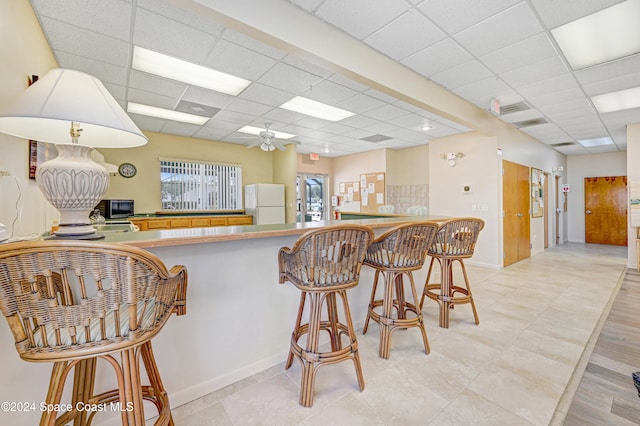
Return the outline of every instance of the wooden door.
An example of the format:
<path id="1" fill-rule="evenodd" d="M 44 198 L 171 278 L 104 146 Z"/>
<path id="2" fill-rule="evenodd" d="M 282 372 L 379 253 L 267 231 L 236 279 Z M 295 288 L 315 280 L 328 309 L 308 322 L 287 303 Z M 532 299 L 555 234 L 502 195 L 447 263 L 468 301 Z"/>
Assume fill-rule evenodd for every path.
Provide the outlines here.
<path id="1" fill-rule="evenodd" d="M 504 256 L 503 265 L 507 266 L 530 256 L 530 208 L 529 203 L 530 199 L 529 192 L 529 168 L 512 162 L 503 161 L 503 206 L 504 210 L 503 227 L 503 236 Z"/>
<path id="2" fill-rule="evenodd" d="M 627 246 L 627 176 L 610 176 L 608 177 L 590 177 L 584 178 L 585 205 L 585 239 L 586 243 Z"/>

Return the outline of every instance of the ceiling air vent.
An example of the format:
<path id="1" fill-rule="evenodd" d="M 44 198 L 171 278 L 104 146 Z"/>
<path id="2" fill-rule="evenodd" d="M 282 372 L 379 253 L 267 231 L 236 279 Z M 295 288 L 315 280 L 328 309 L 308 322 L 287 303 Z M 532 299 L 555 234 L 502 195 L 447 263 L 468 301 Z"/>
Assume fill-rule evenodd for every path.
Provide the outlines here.
<path id="1" fill-rule="evenodd" d="M 535 118 L 537 119 L 533 119 L 516 122 L 512 123 L 515 127 L 521 128 L 538 125 L 543 124 L 549 122 L 544 118 Z"/>
<path id="2" fill-rule="evenodd" d="M 192 114 L 205 117 L 212 117 L 220 111 L 220 108 L 210 106 L 182 100 L 177 104 L 176 111 Z"/>
<path id="3" fill-rule="evenodd" d="M 500 107 L 500 115 L 504 115 L 514 113 L 531 109 L 531 108 L 527 103 L 523 102 L 520 102 L 516 103 Z"/>
<path id="4" fill-rule="evenodd" d="M 391 137 L 380 134 L 376 134 L 363 138 L 361 138 L 361 140 L 370 142 L 375 143 L 381 142 L 383 141 L 392 139 Z"/>
<path id="5" fill-rule="evenodd" d="M 552 144 L 551 146 L 555 148 L 555 147 L 559 147 L 575 145 L 575 142 L 561 142 L 563 143 Z"/>

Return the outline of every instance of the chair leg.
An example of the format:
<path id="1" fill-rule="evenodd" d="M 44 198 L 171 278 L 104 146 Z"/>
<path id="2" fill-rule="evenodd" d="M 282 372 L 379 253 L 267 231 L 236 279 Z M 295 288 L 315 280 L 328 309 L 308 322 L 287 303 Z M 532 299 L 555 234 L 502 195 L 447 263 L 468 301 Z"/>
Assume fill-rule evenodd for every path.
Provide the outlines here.
<path id="1" fill-rule="evenodd" d="M 78 402 L 82 402 L 87 403 L 93 395 L 97 360 L 96 358 L 87 358 L 79 361 L 74 368 L 74 380 L 72 396 L 72 403 L 75 408 Z M 87 424 L 88 414 L 86 410 L 78 411 L 78 414 L 74 420 L 74 426 L 81 426 Z"/>
<path id="2" fill-rule="evenodd" d="M 380 332 L 379 343 L 379 356 L 384 359 L 389 359 L 390 353 L 390 349 L 391 333 L 393 329 L 393 321 L 392 317 L 393 307 L 393 295 L 395 276 L 394 272 L 387 272 L 384 276 L 384 291 L 382 305 L 382 313 L 379 319 L 379 328 Z"/>
<path id="3" fill-rule="evenodd" d="M 297 314 L 296 322 L 292 334 L 292 341 L 297 341 L 299 336 L 299 332 L 306 299 L 306 292 L 301 292 L 299 307 Z M 291 367 L 294 357 L 294 353 L 291 347 L 287 359 L 285 366 L 285 371 Z"/>
<path id="4" fill-rule="evenodd" d="M 46 402 L 47 406 L 59 404 L 62 394 L 64 383 L 69 370 L 67 369 L 69 362 L 67 361 L 61 361 L 59 362 L 55 362 L 52 369 L 51 377 L 48 392 L 46 398 Z M 52 410 L 46 410 L 41 414 L 40 426 L 54 426 L 56 421 L 57 412 Z"/>
<path id="5" fill-rule="evenodd" d="M 462 270 L 467 291 L 472 308 L 473 313 L 476 325 L 479 325 L 479 320 L 475 304 L 470 287 L 470 285 L 465 266 L 463 260 L 459 260 Z"/>
<path id="6" fill-rule="evenodd" d="M 155 361 L 151 344 L 151 341 L 147 341 L 140 349 L 143 363 L 148 376 L 150 385 L 149 388 L 143 387 L 143 398 L 153 402 L 158 410 L 159 417 L 154 425 L 166 425 L 173 426 L 174 424 L 171 413 L 168 395 L 163 385 L 158 367 Z"/>
<path id="7" fill-rule="evenodd" d="M 300 359 L 302 366 L 302 371 L 300 391 L 300 403 L 302 406 L 309 407 L 313 405 L 313 394 L 317 369 L 316 366 L 318 350 L 318 345 L 321 322 L 322 303 L 323 295 L 318 293 L 308 295 L 310 298 L 310 314 L 306 346 L 306 350 L 301 353 Z"/>
<path id="8" fill-rule="evenodd" d="M 416 313 L 418 322 L 418 325 L 417 325 L 421 332 L 426 353 L 429 354 L 430 352 L 430 347 L 427 336 L 422 313 L 421 314 L 421 309 L 416 309 Z M 409 278 L 413 299 L 415 306 L 417 306 L 418 300 L 417 292 L 414 281 L 412 272 L 409 271 L 407 274 Z"/>
<path id="9" fill-rule="evenodd" d="M 346 325 L 350 341 L 352 356 L 356 371 L 360 391 L 363 391 L 365 387 L 364 379 L 362 371 L 356 335 L 353 325 L 352 319 L 348 302 L 346 290 L 341 290 L 337 293 L 342 297 Z"/>
<path id="10" fill-rule="evenodd" d="M 370 300 L 369 307 L 363 329 L 363 336 L 368 331 L 368 327 L 371 317 L 369 309 L 373 309 L 377 288 L 378 280 L 380 272 L 380 271 L 376 269 L 375 272 L 373 285 Z"/>
<path id="11" fill-rule="evenodd" d="M 140 425 L 144 424 L 144 414 L 142 394 L 140 384 L 139 365 L 139 361 L 136 348 L 125 349 L 121 353 L 122 363 L 122 367 L 124 378 L 125 407 L 121 409 L 126 409 L 126 416 L 129 425 Z M 133 409 L 128 410 L 129 406 Z"/>
<path id="12" fill-rule="evenodd" d="M 341 333 L 338 327 L 339 320 L 337 311 L 336 298 L 336 294 L 332 292 L 327 294 L 326 297 L 327 306 L 328 326 L 327 330 L 330 335 L 331 350 L 334 351 L 340 350 L 342 346 L 341 341 Z"/>
<path id="13" fill-rule="evenodd" d="M 422 295 L 420 300 L 419 309 L 422 310 L 423 306 L 424 300 L 427 294 L 427 287 L 429 283 L 432 270 L 434 262 L 436 259 L 433 257 L 431 257 L 431 260 L 429 265 L 427 277 L 426 278 L 424 287 Z"/>

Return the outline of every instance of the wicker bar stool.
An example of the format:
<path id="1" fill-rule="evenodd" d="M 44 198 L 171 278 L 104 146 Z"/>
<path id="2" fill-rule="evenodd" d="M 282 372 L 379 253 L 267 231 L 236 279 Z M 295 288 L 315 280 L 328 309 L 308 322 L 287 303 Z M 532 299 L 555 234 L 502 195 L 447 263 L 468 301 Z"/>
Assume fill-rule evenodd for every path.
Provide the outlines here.
<path id="1" fill-rule="evenodd" d="M 428 253 L 432 257 L 420 303 L 420 310 L 422 308 L 425 296 L 438 302 L 440 306 L 439 326 L 445 328 L 449 328 L 449 311 L 457 304 L 471 304 L 476 324 L 480 324 L 472 294 L 466 270 L 463 259 L 473 257 L 476 242 L 480 232 L 484 226 L 484 220 L 477 218 L 457 218 L 443 222 Z M 453 265 L 455 261 L 459 262 L 463 274 L 465 287 L 457 286 L 453 281 Z M 441 273 L 441 283 L 429 283 L 435 260 L 439 261 Z"/>
<path id="2" fill-rule="evenodd" d="M 79 241 L 41 241 L 7 244 L 0 252 L 0 309 L 7 320 L 15 340 L 15 346 L 21 358 L 31 362 L 54 362 L 46 402 L 50 406 L 59 406 L 62 397 L 64 384 L 69 373 L 74 370 L 73 390 L 71 394 L 71 410 L 59 415 L 56 411 L 44 411 L 39 425 L 89 425 L 96 411 L 88 413 L 80 408 L 89 404 L 108 404 L 121 410 L 122 425 L 144 425 L 143 399 L 150 401 L 157 407 L 159 415 L 156 425 L 173 425 L 168 397 L 162 383 L 150 342 L 174 311 L 179 315 L 186 314 L 187 273 L 183 266 L 175 266 L 169 272 L 157 257 L 143 250 L 122 245 Z M 105 361 L 114 369 L 118 388 L 95 394 L 94 384 L 98 358 Z M 146 386 L 141 385 L 140 364 L 142 359 L 150 384 Z"/>
<path id="3" fill-rule="evenodd" d="M 417 327 L 421 330 L 425 351 L 428 355 L 430 349 L 421 311 L 418 307 L 418 297 L 413 277 L 413 272 L 423 267 L 428 250 L 432 243 L 439 227 L 438 223 L 426 221 L 401 225 L 387 231 L 374 240 L 368 249 L 364 264 L 375 269 L 375 275 L 368 312 L 363 330 L 363 335 L 367 332 L 370 319 L 378 323 L 380 330 L 379 357 L 386 359 L 390 357 L 391 333 L 398 328 Z M 404 274 L 408 276 L 413 303 L 406 301 L 403 278 Z M 379 277 L 383 272 L 384 286 L 384 294 L 382 299 L 376 299 L 376 293 Z M 382 307 L 381 313 L 375 309 Z"/>
<path id="4" fill-rule="evenodd" d="M 280 249 L 279 258 L 280 284 L 289 281 L 301 291 L 298 313 L 291 340 L 290 349 L 285 369 L 289 369 L 295 356 L 302 364 L 302 374 L 299 404 L 308 407 L 313 405 L 314 384 L 317 371 L 320 367 L 350 359 L 354 362 L 360 390 L 364 390 L 364 380 L 361 368 L 357 342 L 348 303 L 346 290 L 358 284 L 360 272 L 367 248 L 373 237 L 373 231 L 368 227 L 356 225 L 336 225 L 310 231 L 302 235 L 291 249 L 284 247 Z M 330 339 L 331 350 L 327 352 L 319 352 L 319 340 L 321 331 L 327 332 Z M 305 325 L 302 322 L 307 297 L 309 301 L 309 321 Z M 337 296 L 342 300 L 342 312 L 344 319 L 340 321 Z M 300 345 L 299 340 L 306 335 L 305 349 Z M 322 318 L 323 307 L 326 307 L 326 319 Z"/>

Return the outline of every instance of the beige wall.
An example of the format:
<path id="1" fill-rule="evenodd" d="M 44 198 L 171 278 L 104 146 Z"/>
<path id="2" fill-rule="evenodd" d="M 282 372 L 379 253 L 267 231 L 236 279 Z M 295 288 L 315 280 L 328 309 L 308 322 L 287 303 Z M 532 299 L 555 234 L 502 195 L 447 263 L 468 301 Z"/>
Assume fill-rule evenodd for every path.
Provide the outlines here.
<path id="1" fill-rule="evenodd" d="M 273 183 L 281 183 L 285 185 L 285 221 L 288 223 L 294 223 L 296 220 L 296 182 L 297 150 L 295 144 L 288 144 L 284 152 L 277 150 L 273 152 Z"/>
<path id="2" fill-rule="evenodd" d="M 28 1 L 22 0 L 0 1 L 0 65 L 0 105 L 4 105 L 26 89 L 29 75 L 43 76 L 49 70 L 58 66 L 54 58 Z M 22 236 L 32 234 L 39 234 L 50 228 L 58 213 L 43 197 L 34 180 L 28 180 L 28 141 L 0 133 L 0 170 L 9 172 L 10 176 L 0 177 L 0 222 L 6 225 L 16 235 Z"/>
<path id="3" fill-rule="evenodd" d="M 159 167 L 161 158 L 214 162 L 237 165 L 242 167 L 243 185 L 254 183 L 272 183 L 274 178 L 273 167 L 273 152 L 265 152 L 259 149 L 247 149 L 242 145 L 218 142 L 181 136 L 163 134 L 152 132 L 145 132 L 150 141 L 142 147 L 123 149 L 100 149 L 107 162 L 117 165 L 127 162 L 134 164 L 138 171 L 134 178 L 124 178 L 119 175 L 112 176 L 109 189 L 104 198 L 130 198 L 135 200 L 136 213 L 147 213 L 159 210 L 161 205 L 160 198 L 160 174 Z"/>
<path id="4" fill-rule="evenodd" d="M 421 146 L 396 150 L 387 150 L 387 170 L 386 185 L 404 185 L 429 184 L 429 169 L 428 165 L 429 159 L 429 145 L 423 145 Z"/>
<path id="5" fill-rule="evenodd" d="M 331 177 L 333 173 L 333 160 L 334 159 L 320 156 L 320 159 L 316 161 L 310 159 L 308 154 L 297 154 L 297 173 L 322 174 L 328 175 Z"/>

